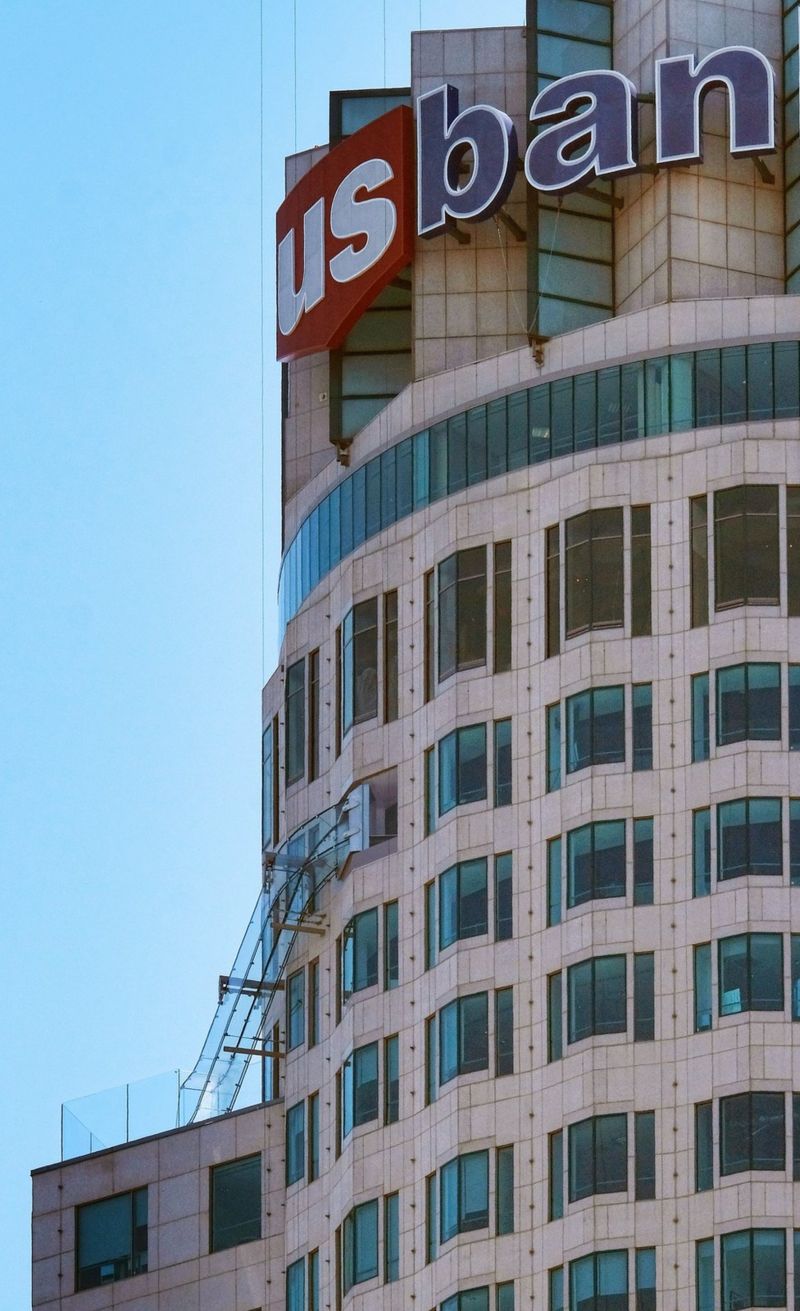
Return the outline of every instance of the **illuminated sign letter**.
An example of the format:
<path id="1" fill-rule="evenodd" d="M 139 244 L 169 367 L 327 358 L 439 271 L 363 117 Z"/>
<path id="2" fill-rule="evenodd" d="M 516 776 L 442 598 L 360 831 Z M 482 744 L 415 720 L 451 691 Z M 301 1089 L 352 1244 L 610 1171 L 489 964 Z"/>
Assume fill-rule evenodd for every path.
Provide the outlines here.
<path id="1" fill-rule="evenodd" d="M 278 245 L 277 274 L 278 323 L 280 332 L 288 336 L 295 328 L 302 314 L 311 309 L 323 299 L 325 292 L 325 199 L 320 199 L 305 212 L 303 219 L 303 272 L 300 290 L 295 289 L 295 231 L 291 228 Z"/>
<path id="2" fill-rule="evenodd" d="M 533 123 L 543 123 L 556 118 L 563 120 L 541 130 L 527 149 L 524 172 L 530 184 L 539 191 L 559 193 L 573 188 L 589 175 L 601 177 L 629 172 L 636 168 L 636 88 L 625 76 L 611 70 L 595 70 L 564 77 L 544 88 L 531 106 L 530 118 Z"/>
<path id="3" fill-rule="evenodd" d="M 370 159 L 359 165 L 348 174 L 336 190 L 331 206 L 330 226 L 333 237 L 342 240 L 365 235 L 367 241 L 357 250 L 353 242 L 333 256 L 330 262 L 330 275 L 339 283 L 349 282 L 363 274 L 379 260 L 391 244 L 397 227 L 397 209 L 388 197 L 358 198 L 359 191 L 370 192 L 390 181 L 394 175 L 388 162 L 383 159 Z"/>
<path id="4" fill-rule="evenodd" d="M 508 115 L 492 106 L 478 105 L 459 113 L 459 96 L 456 87 L 446 84 L 419 97 L 417 103 L 418 191 L 418 231 L 421 236 L 435 236 L 446 230 L 448 219 L 478 221 L 493 215 L 506 200 L 513 184 L 518 158 L 516 131 Z M 470 150 L 473 155 L 469 177 L 461 185 L 459 171 L 465 156 Z"/>
<path id="5" fill-rule="evenodd" d="M 701 139 L 702 102 L 708 89 L 724 87 L 729 93 L 730 153 L 740 156 L 772 153 L 775 148 L 774 100 L 775 96 L 773 69 L 766 57 L 754 49 L 743 47 L 728 47 L 709 54 L 696 65 L 694 55 L 676 56 L 656 61 L 655 94 L 656 116 L 656 162 L 661 164 L 698 162 L 702 160 Z"/>

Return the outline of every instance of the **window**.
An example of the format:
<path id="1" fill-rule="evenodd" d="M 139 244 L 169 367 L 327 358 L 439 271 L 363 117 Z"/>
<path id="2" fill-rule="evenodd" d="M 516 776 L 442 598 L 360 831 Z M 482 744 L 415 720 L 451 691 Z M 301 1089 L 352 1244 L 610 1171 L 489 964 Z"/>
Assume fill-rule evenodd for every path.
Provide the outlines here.
<path id="1" fill-rule="evenodd" d="M 800 1181 L 800 1094 L 792 1093 L 792 1131 L 793 1149 L 792 1178 L 794 1182 Z M 797 1274 L 800 1275 L 800 1269 Z"/>
<path id="2" fill-rule="evenodd" d="M 436 678 L 435 623 L 435 594 L 434 571 L 430 570 L 424 575 L 424 698 L 426 702 L 432 699 L 435 691 Z"/>
<path id="3" fill-rule="evenodd" d="M 440 1304 L 439 1311 L 489 1311 L 489 1286 L 483 1286 L 454 1294 Z"/>
<path id="4" fill-rule="evenodd" d="M 343 1292 L 345 1296 L 353 1286 L 378 1276 L 378 1199 L 354 1207 L 345 1218 L 342 1227 L 343 1277 Z"/>
<path id="5" fill-rule="evenodd" d="M 313 959 L 308 966 L 308 1044 L 309 1048 L 315 1046 L 318 1040 L 320 1031 L 320 1001 L 319 978 L 319 959 Z"/>
<path id="6" fill-rule="evenodd" d="M 562 853 L 562 840 L 560 836 L 549 840 L 547 844 L 547 910 L 546 921 L 548 928 L 561 922 L 562 914 L 561 910 L 562 896 L 562 871 L 561 867 Z"/>
<path id="7" fill-rule="evenodd" d="M 510 852 L 497 855 L 494 862 L 494 900 L 495 922 L 495 941 L 510 940 L 513 936 L 512 856 Z"/>
<path id="8" fill-rule="evenodd" d="M 510 718 L 494 721 L 494 807 L 501 807 L 512 803 L 512 747 L 511 732 L 512 722 Z"/>
<path id="9" fill-rule="evenodd" d="M 634 771 L 651 770 L 653 765 L 652 684 L 633 684 L 632 695 L 632 729 L 633 767 Z"/>
<path id="10" fill-rule="evenodd" d="M 279 830 L 279 764 L 278 721 L 276 716 L 263 732 L 262 739 L 262 849 L 267 850 L 277 843 Z"/>
<path id="11" fill-rule="evenodd" d="M 319 648 L 309 652 L 308 734 L 308 782 L 314 781 L 319 775 L 320 713 Z"/>
<path id="12" fill-rule="evenodd" d="M 719 943 L 719 1015 L 724 1016 L 752 1010 L 782 1010 L 784 1006 L 783 981 L 783 943 L 781 934 L 752 933 L 723 938 Z"/>
<path id="13" fill-rule="evenodd" d="M 457 999 L 439 1011 L 439 1084 L 443 1085 L 459 1075 L 488 1069 L 488 994 L 484 992 Z"/>
<path id="14" fill-rule="evenodd" d="M 705 1239 L 696 1242 L 695 1253 L 696 1311 L 715 1311 L 714 1302 L 714 1239 Z"/>
<path id="15" fill-rule="evenodd" d="M 694 962 L 694 1032 L 708 1031 L 712 1026 L 711 943 L 703 943 L 695 946 L 693 950 Z"/>
<path id="16" fill-rule="evenodd" d="M 514 1232 L 514 1163 L 512 1146 L 505 1146 L 496 1149 L 495 1172 L 495 1215 L 496 1235 L 500 1236 Z"/>
<path id="17" fill-rule="evenodd" d="M 486 1150 L 459 1155 L 439 1170 L 440 1198 L 440 1239 L 443 1244 L 458 1233 L 469 1232 L 489 1227 L 489 1154 Z"/>
<path id="18" fill-rule="evenodd" d="M 795 887 L 800 886 L 800 799 L 792 798 L 789 802 L 789 852 L 790 874 L 790 886 Z"/>
<path id="19" fill-rule="evenodd" d="M 76 1207 L 76 1290 L 80 1291 L 127 1278 L 148 1271 L 148 1191 L 146 1187 Z"/>
<path id="20" fill-rule="evenodd" d="M 625 761 L 624 687 L 618 686 L 591 689 L 568 698 L 566 702 L 567 734 L 567 774 L 593 765 Z"/>
<path id="21" fill-rule="evenodd" d="M 547 985 L 548 1063 L 562 1058 L 563 1053 L 563 996 L 562 973 L 560 971 L 548 976 Z"/>
<path id="22" fill-rule="evenodd" d="M 627 1191 L 627 1115 L 619 1114 L 590 1117 L 571 1126 L 568 1131 L 569 1173 L 569 1199 L 571 1203 L 592 1195 Z"/>
<path id="23" fill-rule="evenodd" d="M 636 1297 L 635 1307 L 636 1311 L 656 1311 L 656 1248 L 638 1248 L 635 1253 Z"/>
<path id="24" fill-rule="evenodd" d="M 625 820 L 591 822 L 567 833 L 567 905 L 571 908 L 595 899 L 624 897 L 626 876 Z"/>
<path id="25" fill-rule="evenodd" d="M 509 987 L 495 991 L 495 1076 L 500 1077 L 514 1072 L 513 1007 L 513 989 Z"/>
<path id="26" fill-rule="evenodd" d="M 754 1229 L 725 1234 L 721 1236 L 722 1306 L 727 1308 L 786 1307 L 786 1260 L 784 1231 L 777 1229 Z"/>
<path id="27" fill-rule="evenodd" d="M 320 1161 L 320 1112 L 319 1093 L 313 1093 L 308 1099 L 308 1180 L 310 1184 L 319 1177 Z"/>
<path id="28" fill-rule="evenodd" d="M 399 1118 L 399 1035 L 392 1035 L 384 1040 L 384 1125 L 394 1124 Z"/>
<path id="29" fill-rule="evenodd" d="M 545 615 L 546 619 L 545 636 L 545 657 L 549 658 L 559 653 L 560 649 L 560 533 L 559 524 L 546 528 L 545 541 Z"/>
<path id="30" fill-rule="evenodd" d="M 287 1110 L 285 1127 L 286 1143 L 285 1173 L 287 1186 L 299 1181 L 304 1177 L 305 1169 L 305 1104 L 301 1102 Z"/>
<path id="31" fill-rule="evenodd" d="M 789 751 L 800 750 L 800 665 L 788 665 L 788 695 L 789 717 Z"/>
<path id="32" fill-rule="evenodd" d="M 547 770 L 546 788 L 548 792 L 561 788 L 561 710 L 560 703 L 546 707 L 546 748 Z"/>
<path id="33" fill-rule="evenodd" d="M 384 1283 L 391 1283 L 399 1280 L 400 1252 L 399 1205 L 399 1193 L 395 1192 L 384 1197 Z"/>
<path id="34" fill-rule="evenodd" d="M 391 990 L 399 986 L 399 956 L 398 901 L 393 901 L 385 904 L 383 910 L 384 948 L 384 990 Z"/>
<path id="35" fill-rule="evenodd" d="M 355 1127 L 378 1119 L 378 1042 L 373 1042 L 354 1050 L 344 1063 L 342 1070 L 342 1140 L 346 1139 Z"/>
<path id="36" fill-rule="evenodd" d="M 286 1270 L 286 1311 L 306 1311 L 305 1284 L 305 1260 L 301 1258 L 288 1266 Z"/>
<path id="37" fill-rule="evenodd" d="M 548 1311 L 565 1311 L 564 1294 L 564 1276 L 563 1267 L 557 1267 L 550 1270 L 548 1274 Z"/>
<path id="38" fill-rule="evenodd" d="M 429 836 L 436 831 L 437 807 L 436 768 L 436 749 L 432 747 L 425 751 L 424 758 L 424 782 L 425 836 Z"/>
<path id="39" fill-rule="evenodd" d="M 378 599 L 372 598 L 354 606 L 346 615 L 341 628 L 341 709 L 342 735 L 346 734 L 352 726 L 376 717 L 378 712 Z"/>
<path id="40" fill-rule="evenodd" d="M 744 1094 L 720 1098 L 720 1172 L 723 1176 L 750 1170 L 785 1171 L 785 1098 L 783 1093 L 749 1092 Z"/>
<path id="41" fill-rule="evenodd" d="M 720 804 L 717 809 L 718 831 L 718 877 L 720 881 L 748 875 L 768 875 L 781 876 L 782 870 L 781 798 L 748 798 Z"/>
<path id="42" fill-rule="evenodd" d="M 432 880 L 424 886 L 424 927 L 425 969 L 429 970 L 435 966 L 437 958 L 437 942 L 436 919 L 437 889 L 436 882 Z"/>
<path id="43" fill-rule="evenodd" d="M 692 763 L 709 759 L 710 751 L 709 706 L 709 673 L 702 673 L 693 676 L 691 682 L 692 710 Z"/>
<path id="44" fill-rule="evenodd" d="M 708 529 L 707 496 L 701 496 L 690 499 L 691 576 L 691 627 L 707 626 L 709 605 L 708 592 L 709 563 L 708 558 Z"/>
<path id="45" fill-rule="evenodd" d="M 341 967 L 343 1000 L 347 1001 L 354 993 L 375 985 L 378 981 L 378 909 L 372 909 L 356 915 L 345 927 L 342 937 Z"/>
<path id="46" fill-rule="evenodd" d="M 707 1191 L 713 1189 L 713 1111 L 712 1102 L 708 1101 L 696 1104 L 695 1110 L 695 1192 Z"/>
<path id="47" fill-rule="evenodd" d="M 456 552 L 441 562 L 438 568 L 438 678 L 440 682 L 456 671 L 486 664 L 486 547 L 482 546 Z"/>
<path id="48" fill-rule="evenodd" d="M 651 571 L 651 514 L 649 505 L 640 505 L 631 507 L 631 636 L 651 635 L 652 628 Z"/>
<path id="49" fill-rule="evenodd" d="M 305 769 L 305 662 L 302 658 L 287 669 L 285 689 L 286 773 L 286 784 L 291 784 L 303 776 Z"/>
<path id="50" fill-rule="evenodd" d="M 779 664 L 750 663 L 718 669 L 716 677 L 717 746 L 745 740 L 779 740 L 781 735 L 780 717 L 781 713 L 780 668 Z"/>
<path id="51" fill-rule="evenodd" d="M 563 1176 L 564 1169 L 563 1150 L 563 1131 L 559 1130 L 548 1135 L 549 1186 L 548 1191 L 548 1222 L 564 1217 L 564 1199 Z"/>
<path id="52" fill-rule="evenodd" d="M 442 816 L 458 805 L 487 799 L 487 759 L 486 724 L 482 723 L 456 729 L 438 742 L 438 814 Z"/>
<path id="53" fill-rule="evenodd" d="M 652 905 L 654 898 L 653 818 L 634 819 L 634 844 L 633 863 L 634 905 Z"/>
<path id="54" fill-rule="evenodd" d="M 511 637 L 512 631 L 511 541 L 505 541 L 494 544 L 494 610 L 493 614 L 494 672 L 498 673 L 510 671 L 512 664 Z"/>
<path id="55" fill-rule="evenodd" d="M 437 1212 L 437 1177 L 435 1171 L 426 1177 L 425 1184 L 425 1238 L 426 1264 L 430 1264 L 436 1257 L 438 1244 L 437 1239 L 438 1229 L 436 1216 Z"/>
<path id="56" fill-rule="evenodd" d="M 384 594 L 383 603 L 383 652 L 384 694 L 383 717 L 386 724 L 398 718 L 398 595 L 396 589 Z"/>
<path id="57" fill-rule="evenodd" d="M 301 969 L 288 976 L 286 987 L 286 1042 L 288 1052 L 302 1045 L 305 1037 L 305 971 Z"/>
<path id="58" fill-rule="evenodd" d="M 634 1119 L 635 1136 L 635 1200 L 653 1199 L 656 1195 L 655 1162 L 655 1113 L 652 1111 L 636 1112 Z"/>
<path id="59" fill-rule="evenodd" d="M 439 878 L 439 949 L 443 950 L 460 940 L 482 935 L 488 932 L 487 864 L 486 858 L 463 861 L 445 870 Z"/>
<path id="60" fill-rule="evenodd" d="M 635 953 L 634 958 L 634 1041 L 652 1041 L 655 1036 L 654 973 L 654 953 Z"/>
<path id="61" fill-rule="evenodd" d="M 611 955 L 591 959 L 568 968 L 568 1041 L 572 1043 L 590 1036 L 626 1031 L 626 961 L 624 955 Z"/>
<path id="62" fill-rule="evenodd" d="M 693 897 L 710 896 L 711 886 L 711 840 L 710 809 L 706 807 L 693 811 Z"/>
<path id="63" fill-rule="evenodd" d="M 800 616 L 800 486 L 786 486 L 787 576 L 787 588 L 788 616 Z"/>
<path id="64" fill-rule="evenodd" d="M 792 1021 L 800 1020 L 800 935 L 792 934 L 791 939 L 791 999 Z"/>
<path id="65" fill-rule="evenodd" d="M 496 1285 L 495 1306 L 495 1311 L 515 1311 L 514 1284 L 512 1280 L 501 1284 Z"/>
<path id="66" fill-rule="evenodd" d="M 715 606 L 717 610 L 748 604 L 779 604 L 778 488 L 774 486 L 745 485 L 716 492 L 714 500 L 715 563 Z"/>
<path id="67" fill-rule="evenodd" d="M 626 1251 L 610 1251 L 590 1255 L 569 1263 L 570 1307 L 575 1311 L 628 1311 L 628 1255 Z"/>
<path id="68" fill-rule="evenodd" d="M 260 1239 L 261 1234 L 261 1153 L 213 1167 L 210 1178 L 210 1249 L 213 1253 L 242 1243 Z"/>
<path id="69" fill-rule="evenodd" d="M 566 631 L 568 637 L 595 628 L 622 626 L 624 613 L 623 557 L 623 513 L 621 508 L 591 510 L 567 520 L 565 527 Z"/>

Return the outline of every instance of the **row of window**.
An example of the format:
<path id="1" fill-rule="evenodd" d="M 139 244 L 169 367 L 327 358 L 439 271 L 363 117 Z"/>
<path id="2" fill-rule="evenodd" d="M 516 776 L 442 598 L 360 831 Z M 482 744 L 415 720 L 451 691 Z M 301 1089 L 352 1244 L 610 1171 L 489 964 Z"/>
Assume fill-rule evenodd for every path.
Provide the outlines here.
<path id="1" fill-rule="evenodd" d="M 784 1229 L 758 1228 L 735 1231 L 720 1236 L 718 1243 L 721 1296 L 720 1307 L 725 1311 L 760 1307 L 787 1308 L 787 1238 Z M 717 1240 L 709 1238 L 695 1242 L 696 1311 L 716 1311 L 715 1292 L 715 1252 Z M 800 1230 L 790 1231 L 794 1260 L 794 1284 L 792 1305 L 796 1311 L 800 1311 Z"/>
<path id="2" fill-rule="evenodd" d="M 436 1098 L 438 1089 L 457 1077 L 466 1074 L 489 1070 L 491 1049 L 493 1053 L 494 1076 L 499 1077 L 514 1073 L 514 1047 L 513 988 L 507 987 L 495 991 L 490 1006 L 490 994 L 484 991 L 457 998 L 426 1019 L 425 1024 L 425 1103 L 429 1106 Z"/>
<path id="3" fill-rule="evenodd" d="M 627 870 L 632 869 L 633 905 L 650 905 L 654 901 L 653 817 L 642 817 L 629 822 L 623 819 L 590 822 L 567 832 L 565 842 L 561 836 L 550 839 L 547 845 L 547 925 L 561 922 L 565 901 L 568 910 L 594 900 L 626 897 L 628 889 Z"/>
<path id="4" fill-rule="evenodd" d="M 800 750 L 800 665 L 787 666 L 787 724 L 783 726 L 781 687 L 781 665 L 775 662 L 749 662 L 720 668 L 715 671 L 715 698 L 713 704 L 715 744 L 719 747 L 742 741 L 786 741 L 790 750 Z M 692 762 L 709 759 L 712 736 L 711 725 L 710 675 L 706 672 L 693 675 L 691 685 L 692 717 Z"/>
<path id="5" fill-rule="evenodd" d="M 487 666 L 487 605 L 492 616 L 492 668 L 494 673 L 507 672 L 511 667 L 512 601 L 511 576 L 511 541 L 501 541 L 492 546 L 491 588 L 487 571 L 487 547 L 482 546 L 460 550 L 450 555 L 425 575 L 424 586 L 425 606 L 425 700 L 431 700 L 438 685 L 457 671 Z"/>
<path id="6" fill-rule="evenodd" d="M 413 435 L 381 453 L 344 478 L 304 519 L 287 550 L 280 569 L 279 600 L 282 632 L 320 579 L 364 542 L 411 513 L 464 488 L 516 469 L 584 450 L 666 433 L 726 424 L 797 417 L 800 412 L 800 353 L 797 342 L 785 341 L 680 353 L 617 365 L 548 382 L 476 406 Z"/>
<path id="7" fill-rule="evenodd" d="M 548 1145 L 549 1179 L 548 1218 L 551 1222 L 564 1216 L 565 1193 L 570 1204 L 590 1196 L 628 1191 L 629 1166 L 628 1151 L 628 1114 L 612 1114 L 589 1117 L 567 1127 L 567 1161 L 564 1160 L 564 1129 L 549 1134 Z M 643 1111 L 634 1114 L 634 1196 L 636 1200 L 648 1200 L 656 1197 L 655 1159 L 655 1111 Z"/>
<path id="8" fill-rule="evenodd" d="M 593 1253 L 570 1262 L 568 1267 L 560 1266 L 550 1269 L 548 1279 L 549 1290 L 548 1311 L 630 1311 L 629 1288 L 635 1291 L 635 1311 L 656 1311 L 656 1249 L 651 1247 L 632 1250 L 616 1250 Z"/>
<path id="9" fill-rule="evenodd" d="M 743 933 L 719 939 L 717 946 L 717 976 L 716 980 L 717 1012 L 720 1017 L 752 1011 L 781 1011 L 785 1010 L 784 935 L 777 933 Z M 694 1026 L 697 1033 L 712 1028 L 715 1010 L 712 971 L 714 956 L 711 942 L 694 946 Z M 789 947 L 791 1015 L 793 1021 L 800 1020 L 800 935 L 791 934 Z"/>
<path id="10" fill-rule="evenodd" d="M 786 1095 L 782 1092 L 747 1092 L 718 1099 L 717 1137 L 719 1173 L 722 1177 L 746 1171 L 759 1170 L 784 1172 L 786 1168 Z M 714 1185 L 714 1102 L 706 1101 L 695 1105 L 695 1188 L 698 1192 L 712 1189 Z M 800 1094 L 791 1094 L 792 1129 L 792 1180 L 800 1182 Z"/>
<path id="11" fill-rule="evenodd" d="M 460 1154 L 425 1178 L 425 1196 L 426 1263 L 436 1258 L 439 1247 L 459 1234 L 491 1228 L 497 1237 L 514 1232 L 514 1146 L 501 1146 L 492 1151 L 488 1149 Z"/>
<path id="12" fill-rule="evenodd" d="M 591 630 L 626 626 L 633 637 L 651 634 L 652 628 L 651 603 L 651 514 L 649 505 L 637 505 L 623 511 L 623 507 L 592 509 L 545 530 L 545 656 L 550 657 L 560 653 L 563 640 Z M 626 598 L 630 598 L 630 612 L 626 619 Z"/>
<path id="13" fill-rule="evenodd" d="M 626 688 L 621 685 L 588 689 L 567 698 L 563 704 L 559 702 L 548 706 L 546 712 L 546 786 L 548 792 L 561 788 L 564 773 L 572 774 L 590 766 L 631 761 L 633 771 L 650 770 L 653 765 L 652 683 L 632 684 L 629 698 L 626 698 Z M 626 724 L 626 700 L 630 700 L 630 721 Z"/>
<path id="14" fill-rule="evenodd" d="M 714 867 L 718 883 L 745 876 L 785 877 L 784 847 L 788 850 L 789 878 L 791 886 L 800 886 L 800 799 L 789 799 L 786 805 L 781 797 L 744 797 L 720 803 L 716 806 L 716 825 L 712 825 L 712 807 L 695 809 L 692 819 L 693 896 L 698 897 L 710 895 Z M 712 830 L 715 837 L 715 846 L 712 850 Z"/>
<path id="15" fill-rule="evenodd" d="M 76 1262 L 75 1289 L 81 1291 L 135 1276 L 148 1271 L 148 1188 L 143 1187 L 76 1207 Z M 209 1188 L 209 1252 L 217 1252 L 261 1237 L 261 1153 L 213 1166 L 210 1171 Z"/>
<path id="16" fill-rule="evenodd" d="M 709 522 L 708 495 L 698 496 L 690 500 L 691 586 L 691 623 L 694 628 L 708 624 L 711 584 L 712 580 L 714 609 L 720 611 L 748 604 L 782 606 L 790 617 L 800 615 L 800 486 L 789 486 L 783 489 L 771 484 L 746 484 L 714 492 L 713 497 L 713 524 Z"/>
<path id="17" fill-rule="evenodd" d="M 548 1061 L 560 1060 L 563 1056 L 565 1010 L 567 1043 L 572 1044 L 589 1037 L 628 1032 L 631 1027 L 634 1041 L 649 1041 L 655 1038 L 654 953 L 633 954 L 631 972 L 625 954 L 596 956 L 549 975 L 547 981 L 547 1029 Z M 565 1008 L 563 994 L 565 973 L 566 979 L 567 1003 Z M 628 976 L 632 971 L 632 985 L 629 989 Z M 629 996 L 632 1003 L 629 1017 Z"/>

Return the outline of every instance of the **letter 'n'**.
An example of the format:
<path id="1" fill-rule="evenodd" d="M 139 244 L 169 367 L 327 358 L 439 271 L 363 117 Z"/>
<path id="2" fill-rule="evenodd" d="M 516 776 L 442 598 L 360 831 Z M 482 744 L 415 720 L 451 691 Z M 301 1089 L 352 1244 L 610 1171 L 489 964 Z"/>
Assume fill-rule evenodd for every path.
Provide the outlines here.
<path id="1" fill-rule="evenodd" d="M 696 64 L 694 55 L 676 56 L 656 61 L 655 80 L 656 142 L 656 162 L 660 164 L 700 162 L 702 158 L 701 135 L 702 106 L 705 95 L 711 88 L 727 88 L 729 97 L 730 153 L 736 156 L 767 154 L 775 151 L 774 76 L 772 66 L 763 54 L 748 47 L 727 47 L 711 53 Z"/>

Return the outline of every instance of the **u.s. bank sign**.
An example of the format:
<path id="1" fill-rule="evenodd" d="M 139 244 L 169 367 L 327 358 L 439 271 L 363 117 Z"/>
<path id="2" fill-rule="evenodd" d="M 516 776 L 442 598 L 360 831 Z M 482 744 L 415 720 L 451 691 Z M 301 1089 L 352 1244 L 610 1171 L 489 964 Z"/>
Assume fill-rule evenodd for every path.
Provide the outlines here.
<path id="1" fill-rule="evenodd" d="M 483 104 L 461 109 L 457 89 L 446 84 L 417 97 L 415 144 L 412 110 L 399 106 L 336 146 L 302 178 L 280 207 L 277 217 L 277 357 L 283 361 L 340 345 L 356 320 L 384 286 L 412 260 L 415 235 L 432 238 L 456 221 L 479 222 L 496 213 L 508 198 L 518 167 L 518 141 L 512 120 L 502 110 Z M 594 180 L 635 172 L 639 166 L 637 137 L 638 95 L 636 85 L 614 70 L 596 70 L 569 75 L 546 86 L 534 100 L 529 115 L 536 132 L 524 156 L 526 181 L 537 191 L 562 194 Z M 773 69 L 764 55 L 752 48 L 732 46 L 715 51 L 698 62 L 691 54 L 661 59 L 655 65 L 656 166 L 682 166 L 702 161 L 702 109 L 705 93 L 716 87 L 728 91 L 729 149 L 733 156 L 759 156 L 775 152 L 775 90 Z M 461 167 L 467 154 L 472 157 L 465 176 Z"/>

